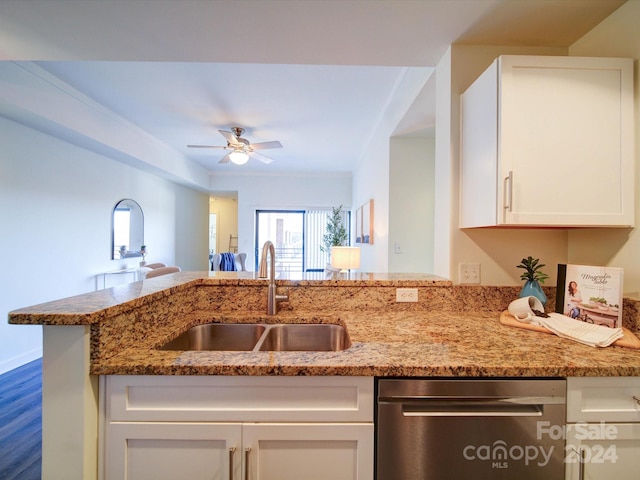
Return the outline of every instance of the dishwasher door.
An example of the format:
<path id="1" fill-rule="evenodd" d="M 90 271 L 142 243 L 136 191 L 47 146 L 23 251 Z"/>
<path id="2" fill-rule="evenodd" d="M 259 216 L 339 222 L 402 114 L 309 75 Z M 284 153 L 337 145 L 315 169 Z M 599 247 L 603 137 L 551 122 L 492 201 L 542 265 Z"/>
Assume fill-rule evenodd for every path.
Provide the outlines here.
<path id="1" fill-rule="evenodd" d="M 379 379 L 378 383 L 376 437 L 376 480 L 471 480 L 490 479 L 563 480 L 564 476 L 565 443 L 564 438 L 566 392 L 566 381 L 561 379 L 543 380 L 459 380 Z"/>

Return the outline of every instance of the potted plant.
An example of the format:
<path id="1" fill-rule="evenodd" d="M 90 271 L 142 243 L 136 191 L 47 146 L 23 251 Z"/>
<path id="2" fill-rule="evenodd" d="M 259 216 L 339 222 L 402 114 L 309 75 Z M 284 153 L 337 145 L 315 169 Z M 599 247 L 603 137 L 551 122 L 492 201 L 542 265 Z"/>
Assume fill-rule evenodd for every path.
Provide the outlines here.
<path id="1" fill-rule="evenodd" d="M 544 306 L 547 302 L 547 298 L 542 289 L 541 285 L 549 276 L 540 270 L 547 265 L 540 263 L 539 259 L 528 256 L 527 258 L 523 258 L 517 268 L 521 268 L 525 270 L 521 275 L 520 279 L 526 281 L 520 293 L 519 297 L 534 296 L 540 300 Z"/>
<path id="2" fill-rule="evenodd" d="M 320 249 L 322 252 L 327 253 L 330 259 L 332 245 L 333 246 L 342 246 L 348 241 L 348 233 L 344 225 L 342 213 L 342 204 L 341 206 L 332 208 L 332 211 L 328 218 L 326 229 Z"/>

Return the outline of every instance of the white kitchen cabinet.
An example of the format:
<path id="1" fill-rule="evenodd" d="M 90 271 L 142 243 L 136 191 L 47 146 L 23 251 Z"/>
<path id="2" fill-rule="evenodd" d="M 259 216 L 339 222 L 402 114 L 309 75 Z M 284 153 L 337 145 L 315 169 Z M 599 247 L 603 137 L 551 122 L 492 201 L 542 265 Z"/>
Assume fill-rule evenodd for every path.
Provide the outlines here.
<path id="1" fill-rule="evenodd" d="M 371 480 L 373 476 L 373 377 L 255 377 L 116 376 L 103 378 L 101 409 L 104 419 L 101 428 L 103 479 L 201 479 L 273 480 L 302 479 Z"/>
<path id="2" fill-rule="evenodd" d="M 341 480 L 373 479 L 373 424 L 312 424 L 263 424 L 243 425 L 244 468 L 248 468 L 247 479 L 264 480 L 320 480 L 324 479 Z"/>
<path id="3" fill-rule="evenodd" d="M 146 422 L 121 422 L 110 424 L 106 448 L 108 461 L 106 479 L 155 480 L 175 480 L 185 478 L 192 480 L 224 480 L 231 479 L 286 480 L 313 479 L 352 480 L 373 478 L 373 459 L 367 452 L 373 452 L 373 425 L 355 424 L 300 424 L 294 423 L 246 424 Z"/>
<path id="4" fill-rule="evenodd" d="M 607 480 L 613 478 L 624 480 L 636 479 L 640 468 L 640 377 L 608 377 L 604 378 L 580 377 L 572 377 L 567 380 L 566 476 L 566 480 Z"/>
<path id="5" fill-rule="evenodd" d="M 238 424 L 227 424 L 152 422 L 118 422 L 109 424 L 105 447 L 106 459 L 105 478 L 109 480 L 123 479 L 138 480 L 175 480 L 179 479 L 202 480 L 218 480 L 241 479 L 242 427 Z"/>
<path id="6" fill-rule="evenodd" d="M 633 226 L 634 220 L 633 63 L 632 59 L 540 56 L 501 56 L 463 93 L 461 100 L 460 228 L 496 226 Z"/>

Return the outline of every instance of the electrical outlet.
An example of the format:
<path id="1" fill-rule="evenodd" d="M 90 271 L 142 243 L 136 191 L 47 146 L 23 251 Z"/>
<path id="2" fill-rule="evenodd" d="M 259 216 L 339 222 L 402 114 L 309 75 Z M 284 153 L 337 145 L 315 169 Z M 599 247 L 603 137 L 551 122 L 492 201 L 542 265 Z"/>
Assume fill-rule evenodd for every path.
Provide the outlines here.
<path id="1" fill-rule="evenodd" d="M 396 288 L 396 302 L 418 302 L 418 288 Z"/>
<path id="2" fill-rule="evenodd" d="M 480 263 L 459 263 L 459 283 L 464 284 L 480 284 Z"/>

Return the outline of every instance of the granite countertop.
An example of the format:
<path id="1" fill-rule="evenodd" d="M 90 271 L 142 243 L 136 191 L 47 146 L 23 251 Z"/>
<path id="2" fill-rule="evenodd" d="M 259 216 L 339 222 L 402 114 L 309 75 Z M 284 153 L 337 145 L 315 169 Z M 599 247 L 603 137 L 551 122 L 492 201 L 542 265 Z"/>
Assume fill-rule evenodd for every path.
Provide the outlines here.
<path id="1" fill-rule="evenodd" d="M 159 337 L 148 338 L 145 343 L 128 347 L 106 360 L 92 364 L 91 371 L 95 374 L 176 375 L 328 375 L 378 376 L 494 377 L 636 376 L 640 374 L 640 351 L 619 347 L 593 348 L 551 335 L 504 326 L 499 323 L 500 311 L 473 314 L 437 313 L 401 313 L 361 314 L 352 312 L 336 315 L 300 314 L 275 316 L 267 318 L 256 315 L 254 320 L 286 323 L 303 321 L 343 324 L 348 330 L 352 344 L 350 348 L 336 352 L 230 352 L 162 351 L 154 349 Z M 218 316 L 202 315 L 209 321 L 252 321 L 247 315 L 231 315 Z"/>
<path id="2" fill-rule="evenodd" d="M 133 309 L 153 304 L 163 299 L 188 291 L 196 286 L 222 286 L 265 287 L 267 279 L 259 278 L 255 272 L 187 271 L 131 283 L 18 309 L 9 313 L 9 323 L 14 324 L 47 325 L 87 325 L 96 324 L 111 316 Z M 332 287 L 368 287 L 383 286 L 392 288 L 399 287 L 432 286 L 452 286 L 451 281 L 433 275 L 423 274 L 353 273 L 348 278 L 328 279 L 324 272 L 308 272 L 303 274 L 279 274 L 275 285 L 289 287 L 320 287 L 328 285 Z"/>
<path id="3" fill-rule="evenodd" d="M 105 375 L 297 375 L 500 377 L 640 376 L 640 351 L 621 347 L 593 348 L 551 335 L 501 325 L 498 318 L 516 291 L 513 287 L 487 287 L 464 289 L 438 277 L 367 274 L 347 280 L 327 280 L 322 278 L 279 279 L 279 289 L 290 289 L 290 302 L 275 316 L 267 316 L 262 309 L 265 279 L 255 279 L 254 274 L 183 272 L 10 312 L 10 323 L 57 325 L 87 325 L 91 332 L 91 373 Z M 210 322 L 231 323 L 336 323 L 346 326 L 352 344 L 347 350 L 335 352 L 272 352 L 164 351 L 156 348 L 191 326 Z M 421 304 L 395 304 L 396 287 L 420 288 Z M 482 297 L 482 305 L 491 304 L 493 308 L 471 308 L 475 297 Z"/>

